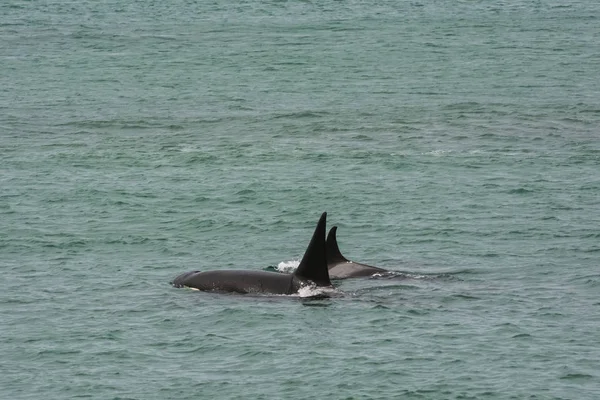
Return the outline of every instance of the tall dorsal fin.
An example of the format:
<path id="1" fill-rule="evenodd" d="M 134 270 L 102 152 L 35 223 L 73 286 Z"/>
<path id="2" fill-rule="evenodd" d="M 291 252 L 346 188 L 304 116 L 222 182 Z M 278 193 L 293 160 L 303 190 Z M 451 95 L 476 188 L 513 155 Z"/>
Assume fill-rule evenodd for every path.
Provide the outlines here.
<path id="1" fill-rule="evenodd" d="M 327 237 L 326 244 L 326 249 L 327 265 L 333 265 L 338 263 L 349 262 L 349 260 L 344 257 L 341 253 L 338 246 L 336 236 L 337 226 L 333 226 L 329 232 Z"/>
<path id="2" fill-rule="evenodd" d="M 294 274 L 296 277 L 313 281 L 318 286 L 331 286 L 327 265 L 325 233 L 326 233 L 326 211 L 321 216 L 311 240 L 299 265 Z"/>

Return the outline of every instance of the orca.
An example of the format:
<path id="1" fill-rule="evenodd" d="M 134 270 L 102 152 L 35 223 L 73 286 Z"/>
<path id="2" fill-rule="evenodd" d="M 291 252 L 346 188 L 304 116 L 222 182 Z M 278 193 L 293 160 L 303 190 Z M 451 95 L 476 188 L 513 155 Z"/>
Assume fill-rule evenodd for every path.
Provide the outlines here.
<path id="1" fill-rule="evenodd" d="M 327 266 L 330 279 L 342 279 L 356 277 L 362 277 L 371 276 L 377 273 L 387 273 L 387 270 L 377 267 L 359 263 L 349 260 L 342 255 L 339 249 L 336 237 L 337 226 L 333 226 L 329 232 L 326 241 L 326 248 Z"/>
<path id="2" fill-rule="evenodd" d="M 318 287 L 332 287 L 327 267 L 326 248 L 326 217 L 327 213 L 323 213 L 320 218 L 311 240 L 297 269 L 293 274 L 283 274 L 274 272 L 241 270 L 231 270 L 193 271 L 184 273 L 178 276 L 173 280 L 172 285 L 176 287 L 187 287 L 205 291 L 263 294 L 275 294 L 288 295 L 297 293 L 303 287 L 314 285 Z"/>

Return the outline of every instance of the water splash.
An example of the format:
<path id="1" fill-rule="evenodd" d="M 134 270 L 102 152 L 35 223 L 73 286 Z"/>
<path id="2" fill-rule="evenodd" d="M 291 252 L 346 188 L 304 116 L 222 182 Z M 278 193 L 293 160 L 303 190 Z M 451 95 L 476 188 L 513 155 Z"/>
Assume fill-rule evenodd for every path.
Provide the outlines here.
<path id="1" fill-rule="evenodd" d="M 298 266 L 300 262 L 300 260 L 291 260 L 289 261 L 283 261 L 279 263 L 275 269 L 279 272 L 286 273 L 293 273 L 296 269 Z"/>
<path id="2" fill-rule="evenodd" d="M 298 292 L 298 297 L 303 298 L 326 298 L 334 296 L 340 293 L 339 290 L 333 287 L 319 287 L 314 284 L 312 284 L 301 287 Z"/>

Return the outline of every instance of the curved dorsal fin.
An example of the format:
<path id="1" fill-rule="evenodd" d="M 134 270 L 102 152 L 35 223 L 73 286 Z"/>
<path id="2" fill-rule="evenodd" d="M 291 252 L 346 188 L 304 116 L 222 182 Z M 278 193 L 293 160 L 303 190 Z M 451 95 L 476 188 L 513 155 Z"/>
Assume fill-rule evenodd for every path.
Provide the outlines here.
<path id="1" fill-rule="evenodd" d="M 326 232 L 326 211 L 321 216 L 311 240 L 299 265 L 294 274 L 296 277 L 313 281 L 318 286 L 331 286 L 327 265 L 326 248 L 325 234 Z"/>
<path id="2" fill-rule="evenodd" d="M 333 265 L 338 263 L 349 262 L 349 260 L 344 257 L 341 253 L 338 246 L 336 236 L 337 226 L 333 226 L 329 232 L 326 242 L 326 249 L 327 265 Z"/>

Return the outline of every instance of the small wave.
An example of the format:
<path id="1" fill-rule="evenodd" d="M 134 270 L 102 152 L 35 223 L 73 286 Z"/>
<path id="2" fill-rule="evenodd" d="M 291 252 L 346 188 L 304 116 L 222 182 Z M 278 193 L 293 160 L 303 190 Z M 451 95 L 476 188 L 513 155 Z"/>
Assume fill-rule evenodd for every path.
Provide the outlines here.
<path id="1" fill-rule="evenodd" d="M 318 299 L 327 298 L 340 295 L 341 291 L 333 287 L 319 287 L 314 284 L 310 284 L 300 288 L 297 293 L 291 294 L 275 294 L 256 291 L 247 292 L 244 296 L 257 297 L 261 298 L 270 297 L 282 297 L 280 298 L 288 297 L 306 299 Z M 224 295 L 232 295 L 236 296 L 240 293 L 224 292 L 218 290 L 212 291 L 205 291 L 194 287 L 184 286 L 180 286 L 190 290 L 208 293 L 218 293 Z"/>
<path id="2" fill-rule="evenodd" d="M 256 193 L 254 190 L 250 189 L 243 189 L 235 193 L 238 196 L 247 196 L 256 195 Z"/>
<path id="3" fill-rule="evenodd" d="M 385 271 L 387 272 L 376 273 L 368 277 L 370 279 L 426 279 L 430 279 L 433 277 L 424 275 L 404 272 L 394 271 Z"/>
<path id="4" fill-rule="evenodd" d="M 571 282 L 581 282 L 585 284 L 587 284 L 596 285 L 600 283 L 600 274 L 592 274 L 588 275 L 580 276 L 570 279 Z"/>
<path id="5" fill-rule="evenodd" d="M 395 290 L 418 290 L 419 288 L 418 286 L 406 284 L 393 284 L 391 285 L 387 285 L 375 286 L 366 288 L 358 289 L 355 293 L 371 293 L 384 291 Z"/>
<path id="6" fill-rule="evenodd" d="M 330 113 L 322 111 L 313 111 L 305 110 L 307 111 L 302 111 L 286 113 L 277 114 L 272 117 L 273 119 L 288 118 L 319 118 L 325 116 L 326 116 Z"/>
<path id="7" fill-rule="evenodd" d="M 480 300 L 480 297 L 464 294 L 455 294 L 449 297 L 455 299 L 474 300 Z"/>
<path id="8" fill-rule="evenodd" d="M 533 192 L 533 190 L 522 188 L 516 188 L 518 189 L 513 189 L 508 191 L 509 194 L 528 194 Z"/>
<path id="9" fill-rule="evenodd" d="M 446 155 L 451 153 L 453 151 L 449 150 L 437 149 L 438 150 L 433 150 L 422 154 L 425 155 L 430 155 L 435 156 L 437 157 Z"/>
<path id="10" fill-rule="evenodd" d="M 569 380 L 589 379 L 591 379 L 595 377 L 589 374 L 575 373 L 570 373 L 560 377 L 560 379 Z"/>
<path id="11" fill-rule="evenodd" d="M 201 150 L 196 146 L 189 144 L 181 144 L 179 147 L 179 152 L 185 153 L 200 152 Z M 167 150 L 171 147 L 176 147 L 174 146 L 163 146 L 162 150 L 163 149 Z"/>
<path id="12" fill-rule="evenodd" d="M 443 273 L 433 272 L 435 273 L 420 273 L 405 271 L 387 271 L 384 273 L 377 273 L 368 278 L 373 279 L 401 279 L 424 280 L 462 280 L 456 275 L 464 273 L 463 271 Z"/>
<path id="13" fill-rule="evenodd" d="M 40 351 L 36 354 L 41 355 L 70 355 L 79 354 L 82 352 L 79 350 L 59 349 L 45 349 Z"/>

